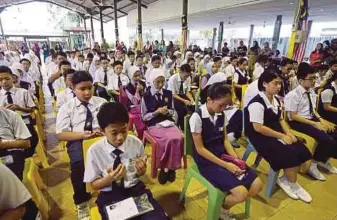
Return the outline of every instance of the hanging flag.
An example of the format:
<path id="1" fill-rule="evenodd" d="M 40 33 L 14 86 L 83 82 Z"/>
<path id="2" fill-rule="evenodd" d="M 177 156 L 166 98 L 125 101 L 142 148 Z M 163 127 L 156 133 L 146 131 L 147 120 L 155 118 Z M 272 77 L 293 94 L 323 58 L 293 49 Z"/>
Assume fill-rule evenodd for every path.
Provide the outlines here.
<path id="1" fill-rule="evenodd" d="M 288 52 L 288 58 L 294 59 L 300 63 L 303 60 L 305 52 L 308 35 L 308 15 L 309 17 L 308 8 L 308 0 L 299 0 L 299 5 L 298 10 L 295 17 L 293 26 L 293 30 L 289 45 Z"/>

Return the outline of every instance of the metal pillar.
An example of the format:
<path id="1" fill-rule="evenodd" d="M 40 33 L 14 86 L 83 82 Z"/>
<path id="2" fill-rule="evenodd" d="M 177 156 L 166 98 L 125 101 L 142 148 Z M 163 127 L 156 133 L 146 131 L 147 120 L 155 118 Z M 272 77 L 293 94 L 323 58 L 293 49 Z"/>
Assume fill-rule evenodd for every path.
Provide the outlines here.
<path id="1" fill-rule="evenodd" d="M 117 8 L 117 0 L 114 0 L 114 16 L 115 32 L 116 42 L 118 41 L 119 43 L 119 36 L 118 23 Z"/>
<path id="2" fill-rule="evenodd" d="M 272 42 L 272 51 L 273 51 L 277 50 L 277 46 L 279 42 L 280 33 L 282 22 L 282 15 L 277 15 L 276 21 L 275 22 L 273 35 Z"/>
<path id="3" fill-rule="evenodd" d="M 141 0 L 137 0 L 138 10 L 138 20 L 137 18 L 138 22 L 138 42 L 137 47 L 138 45 L 138 50 L 141 50 L 143 46 L 142 31 L 142 5 Z"/>
<path id="4" fill-rule="evenodd" d="M 248 47 L 249 49 L 252 45 L 252 42 L 254 30 L 254 24 L 251 24 L 250 26 L 250 30 L 248 42 Z"/>
<path id="5" fill-rule="evenodd" d="M 0 8 L 0 28 L 2 37 L 5 44 L 6 49 L 8 45 L 7 42 L 6 37 L 4 32 L 1 18 L 1 14 L 5 8 Z"/>
<path id="6" fill-rule="evenodd" d="M 161 40 L 164 40 L 164 29 L 162 27 L 161 32 Z"/>
<path id="7" fill-rule="evenodd" d="M 182 41 L 181 50 L 183 54 L 187 48 L 188 42 L 187 43 L 188 35 L 187 31 L 188 29 L 188 24 L 187 20 L 188 16 L 188 0 L 183 0 L 183 6 L 181 22 L 182 22 Z"/>
<path id="8" fill-rule="evenodd" d="M 218 36 L 218 53 L 220 53 L 222 48 L 223 34 L 224 24 L 223 20 L 221 23 L 220 21 Z"/>
<path id="9" fill-rule="evenodd" d="M 216 49 L 215 48 L 215 46 L 216 36 L 217 28 L 213 28 L 213 32 L 212 45 L 212 50 Z"/>
<path id="10" fill-rule="evenodd" d="M 94 28 L 93 21 L 93 17 L 94 16 L 90 15 L 91 30 L 91 42 L 90 40 L 91 48 L 94 44 L 95 40 Z"/>
<path id="11" fill-rule="evenodd" d="M 103 41 L 104 37 L 104 29 L 103 20 L 103 16 L 102 9 L 103 11 L 102 7 L 99 7 L 100 20 L 101 30 L 101 39 L 102 37 L 101 41 Z"/>

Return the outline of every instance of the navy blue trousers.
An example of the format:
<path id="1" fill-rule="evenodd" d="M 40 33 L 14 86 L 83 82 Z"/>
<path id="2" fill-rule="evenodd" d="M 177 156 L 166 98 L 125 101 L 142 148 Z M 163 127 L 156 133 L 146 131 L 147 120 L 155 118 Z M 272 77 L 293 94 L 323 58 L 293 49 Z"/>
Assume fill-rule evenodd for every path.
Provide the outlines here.
<path id="1" fill-rule="evenodd" d="M 137 217 L 131 219 L 134 220 L 165 220 L 169 219 L 165 214 L 163 209 L 158 202 L 154 199 L 150 190 L 146 189 L 145 184 L 140 181 L 133 187 L 127 189 L 119 187 L 115 185 L 112 185 L 112 190 L 108 192 L 101 191 L 96 201 L 98 208 L 103 220 L 108 220 L 108 219 L 105 207 L 108 205 L 119 202 L 127 198 L 140 196 L 145 193 L 147 194 L 149 202 L 151 203 L 154 208 L 154 210 Z"/>
<path id="2" fill-rule="evenodd" d="M 228 122 L 227 127 L 226 125 L 227 133 L 227 134 L 232 133 L 234 133 L 234 137 L 237 139 L 239 139 L 242 135 L 242 129 L 243 125 L 242 118 L 243 120 L 242 111 L 239 109 L 238 109 L 231 118 Z"/>
<path id="3" fill-rule="evenodd" d="M 70 141 L 67 145 L 67 150 L 70 160 L 71 176 L 71 180 L 74 192 L 73 199 L 75 204 L 77 205 L 90 200 L 91 196 L 91 194 L 86 192 L 86 185 L 83 181 L 85 168 L 84 166 L 82 141 Z"/>
<path id="4" fill-rule="evenodd" d="M 290 121 L 289 123 L 292 129 L 308 135 L 315 139 L 318 143 L 314 154 L 313 157 L 314 160 L 325 163 L 330 157 L 337 158 L 337 132 L 327 133 L 324 132 L 317 129 L 312 126 L 298 122 Z"/>
<path id="5" fill-rule="evenodd" d="M 25 154 L 26 158 L 31 157 L 34 155 L 35 151 L 36 148 L 39 140 L 38 137 L 38 135 L 32 123 L 28 124 L 26 124 L 26 125 L 28 129 L 31 134 L 30 143 L 31 147 L 27 149 L 25 149 Z"/>

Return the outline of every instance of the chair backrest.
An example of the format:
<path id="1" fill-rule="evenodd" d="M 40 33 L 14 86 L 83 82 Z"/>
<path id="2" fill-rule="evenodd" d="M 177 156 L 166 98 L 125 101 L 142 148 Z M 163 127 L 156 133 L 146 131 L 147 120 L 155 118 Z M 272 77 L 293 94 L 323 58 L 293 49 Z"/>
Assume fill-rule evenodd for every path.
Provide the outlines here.
<path id="1" fill-rule="evenodd" d="M 23 183 L 26 187 L 30 193 L 32 197 L 32 199 L 35 203 L 41 214 L 42 218 L 42 219 L 47 220 L 49 216 L 48 215 L 49 210 L 48 209 L 48 204 L 45 198 L 40 190 L 39 190 L 34 177 L 34 173 L 38 171 L 33 159 L 30 157 L 25 160 L 25 166 L 23 179 Z"/>
<path id="2" fill-rule="evenodd" d="M 321 93 L 323 89 L 321 88 L 320 90 L 319 88 L 317 92 L 318 96 L 317 94 L 316 107 L 316 111 L 318 111 L 320 98 L 321 98 Z"/>
<path id="3" fill-rule="evenodd" d="M 200 106 L 199 107 L 200 103 L 200 99 L 199 101 L 200 97 L 200 92 L 201 90 L 199 86 L 199 89 L 196 91 L 195 96 L 195 111 L 197 111 L 198 110 Z"/>
<path id="4" fill-rule="evenodd" d="M 104 137 L 97 137 L 92 139 L 86 140 L 84 140 L 83 143 L 83 153 L 84 165 L 86 161 L 86 157 L 88 149 L 92 146 L 91 145 L 98 141 L 102 139 Z"/>
<path id="5" fill-rule="evenodd" d="M 192 150 L 193 145 L 193 141 L 192 134 L 191 134 L 189 121 L 191 116 L 190 115 L 186 115 L 184 119 L 184 147 L 185 155 L 189 155 L 192 156 L 193 154 L 193 148 Z"/>
<path id="6" fill-rule="evenodd" d="M 248 84 L 244 84 L 246 85 L 242 85 L 242 94 L 241 101 L 240 105 L 241 109 L 243 108 L 244 98 L 245 93 L 248 87 Z"/>
<path id="7" fill-rule="evenodd" d="M 120 87 L 119 94 L 120 94 L 119 97 L 119 103 L 120 103 L 126 107 L 127 107 L 127 104 L 128 98 L 124 87 Z"/>

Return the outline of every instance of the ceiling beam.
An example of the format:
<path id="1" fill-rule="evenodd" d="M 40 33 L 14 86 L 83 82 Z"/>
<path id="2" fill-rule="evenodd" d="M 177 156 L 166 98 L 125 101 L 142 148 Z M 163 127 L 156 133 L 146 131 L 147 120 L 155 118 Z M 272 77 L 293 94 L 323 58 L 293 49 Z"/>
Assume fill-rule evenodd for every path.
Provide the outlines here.
<path id="1" fill-rule="evenodd" d="M 128 1 L 135 3 L 133 4 L 137 4 L 139 3 L 135 0 L 130 0 Z M 140 5 L 146 9 L 148 8 L 146 5 L 142 4 Z"/>
<path id="2" fill-rule="evenodd" d="M 84 9 L 88 9 L 86 7 L 82 5 L 77 3 L 78 2 L 74 2 L 70 0 L 65 0 L 65 1 L 75 5 Z"/>
<path id="3" fill-rule="evenodd" d="M 130 3 L 120 8 L 120 10 L 121 10 L 128 7 L 132 5 L 134 5 L 134 3 Z"/>

